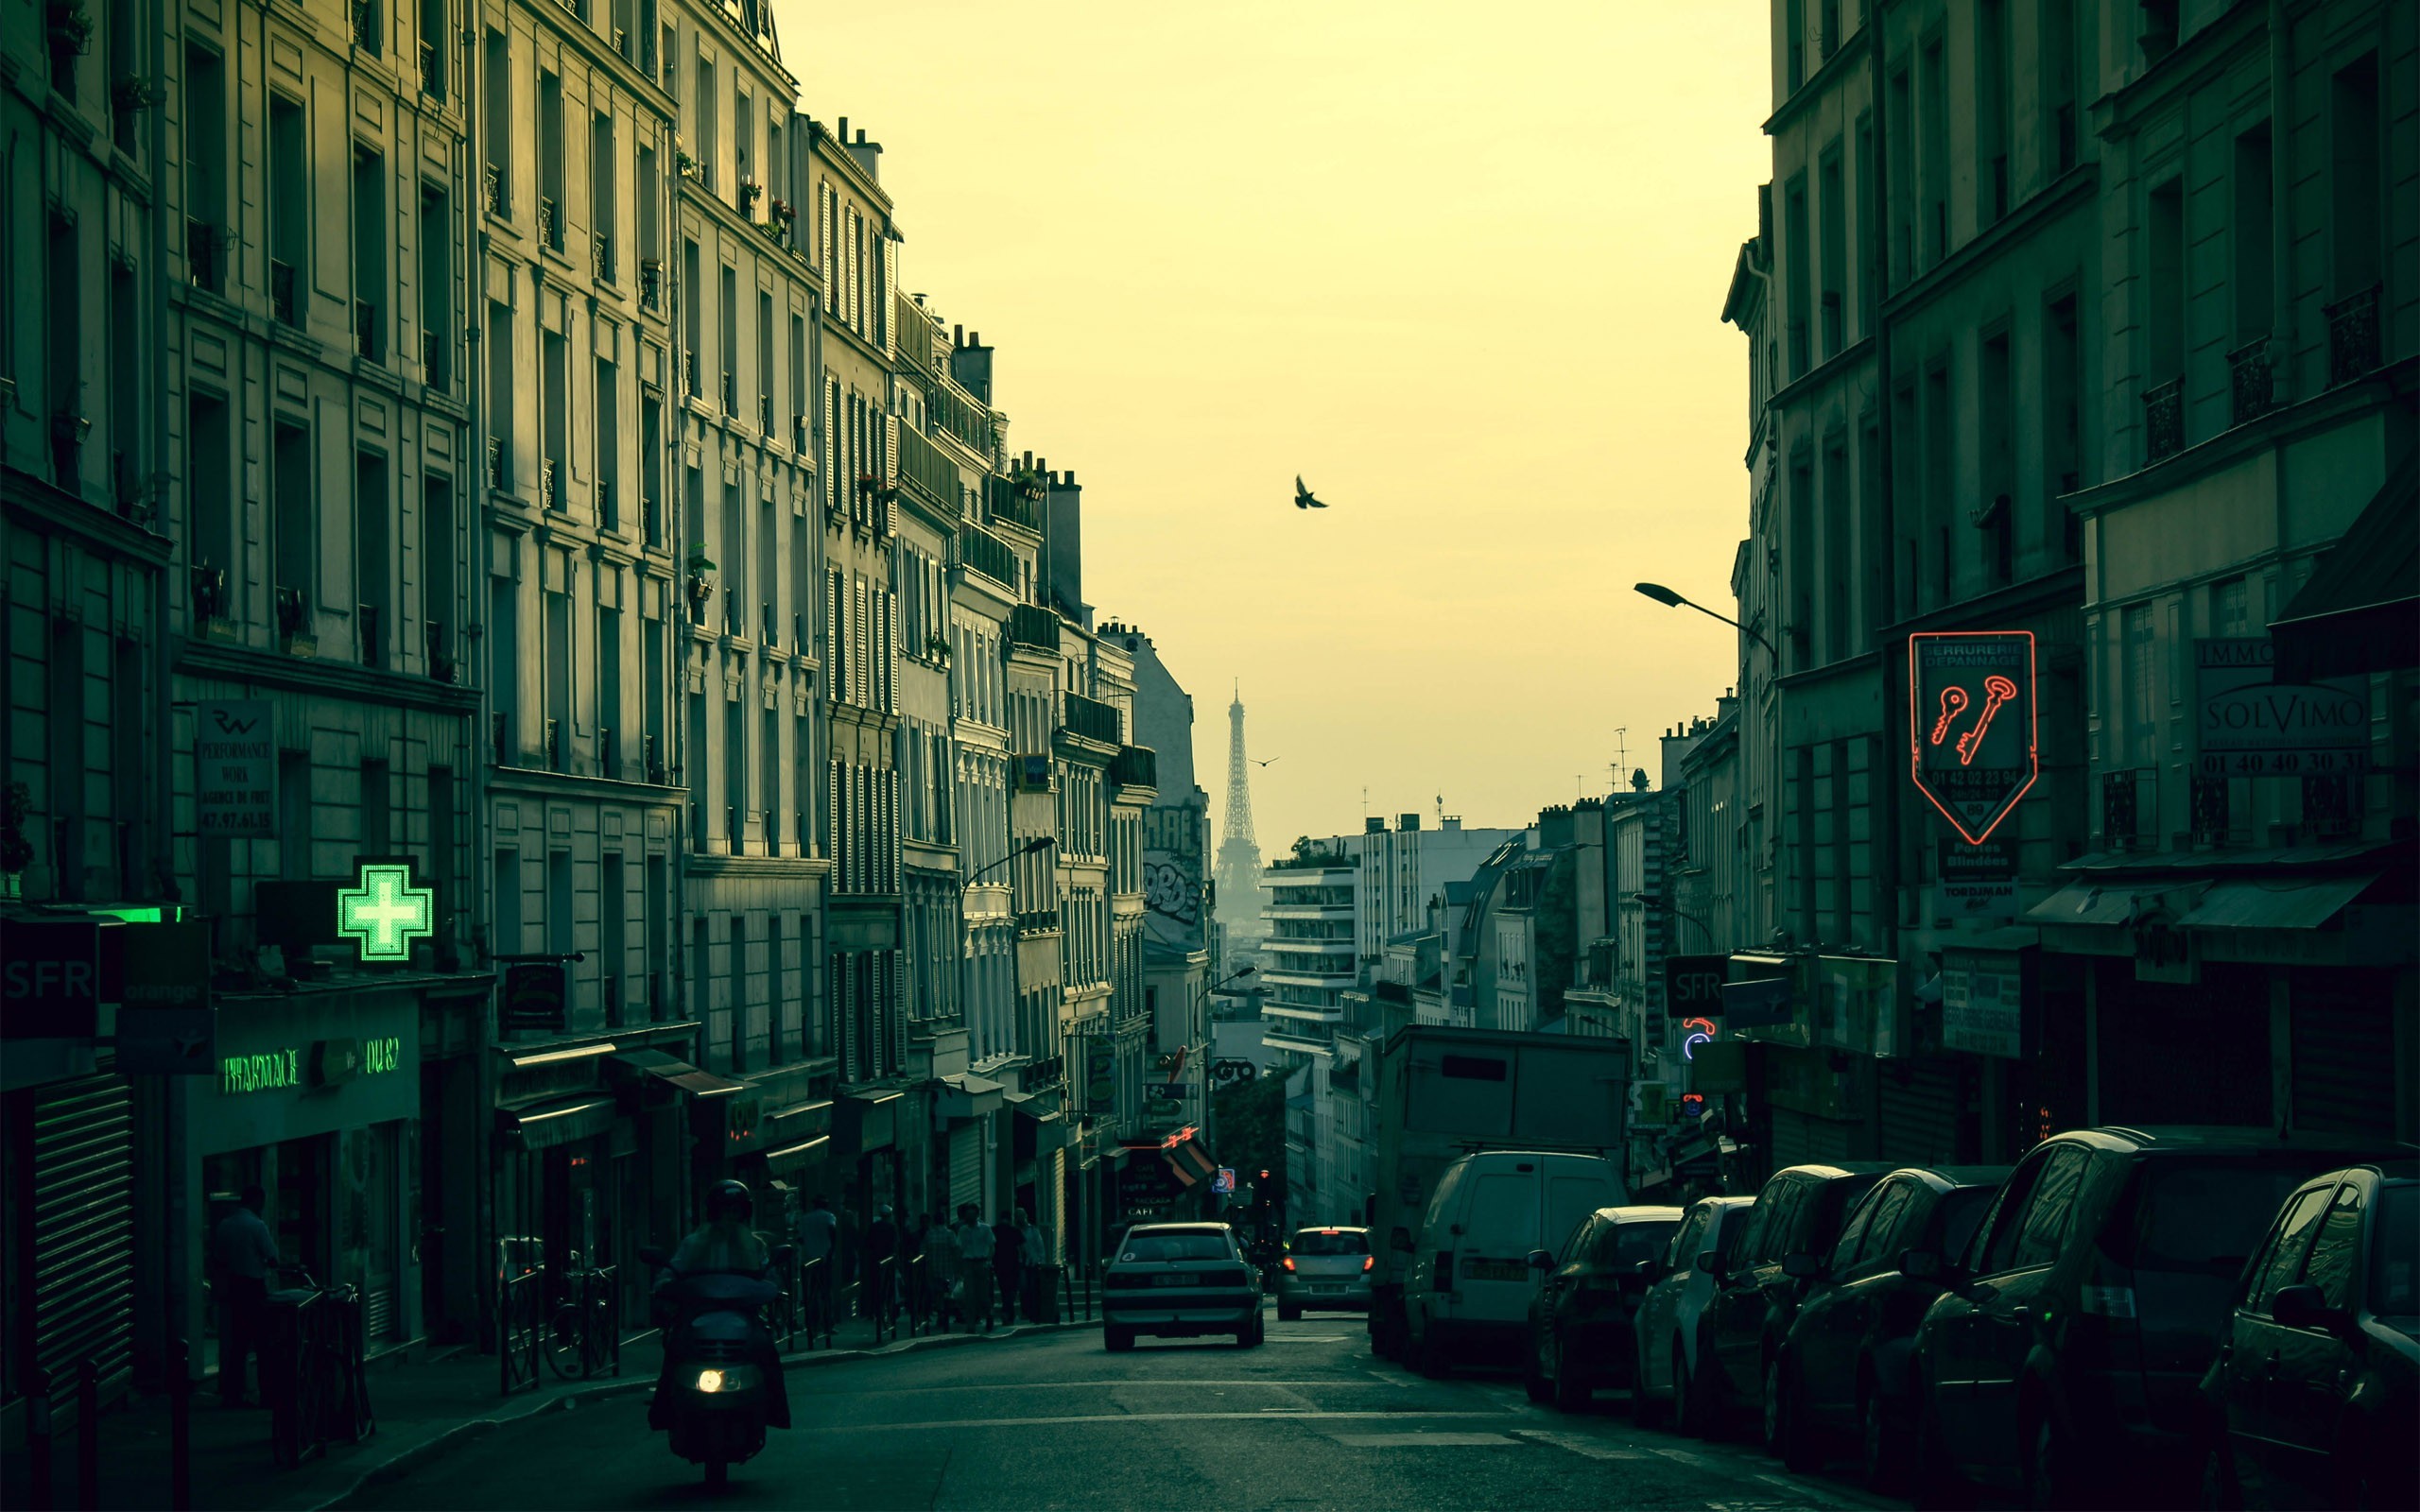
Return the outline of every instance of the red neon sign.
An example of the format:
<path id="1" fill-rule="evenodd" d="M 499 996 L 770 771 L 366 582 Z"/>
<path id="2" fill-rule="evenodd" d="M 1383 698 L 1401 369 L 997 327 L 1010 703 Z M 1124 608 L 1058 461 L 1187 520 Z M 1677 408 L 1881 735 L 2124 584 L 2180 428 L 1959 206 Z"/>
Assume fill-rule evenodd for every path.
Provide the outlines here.
<path id="1" fill-rule="evenodd" d="M 2039 778 L 2034 638 L 2030 630 L 1913 633 L 1909 637 L 1910 780 L 1968 844 L 1979 845 L 1991 834 Z"/>

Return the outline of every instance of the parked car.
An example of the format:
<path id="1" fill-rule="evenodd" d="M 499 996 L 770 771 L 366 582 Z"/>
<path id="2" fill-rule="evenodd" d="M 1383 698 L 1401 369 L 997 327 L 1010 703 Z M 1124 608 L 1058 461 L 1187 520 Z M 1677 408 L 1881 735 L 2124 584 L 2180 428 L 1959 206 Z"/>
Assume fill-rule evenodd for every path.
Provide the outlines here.
<path id="1" fill-rule="evenodd" d="M 1699 1368 L 1696 1350 L 1702 1335 L 1699 1321 L 1716 1288 L 1716 1277 L 1756 1201 L 1753 1195 L 1702 1197 L 1691 1205 L 1667 1248 L 1656 1274 L 1642 1301 L 1634 1327 L 1636 1355 L 1632 1400 L 1634 1413 L 1642 1422 L 1651 1422 L 1668 1406 L 1680 1417 L 1675 1426 L 1685 1432 L 1695 1431 L 1675 1383 L 1689 1380 Z"/>
<path id="2" fill-rule="evenodd" d="M 1600 1209 L 1578 1226 L 1557 1252 L 1541 1248 L 1530 1253 L 1530 1263 L 1543 1278 L 1530 1310 L 1530 1340 L 1524 1368 L 1525 1385 L 1532 1401 L 1549 1401 L 1564 1412 L 1582 1409 L 1599 1387 L 1629 1384 L 1634 1357 L 1634 1316 L 1659 1258 L 1681 1225 L 1683 1210 L 1666 1206 L 1623 1206 Z"/>
<path id="3" fill-rule="evenodd" d="M 1602 1157 L 1533 1151 L 1485 1151 L 1461 1157 L 1443 1168 L 1406 1273 L 1405 1306 L 1409 1359 L 1422 1374 L 1443 1375 L 1464 1354 L 1494 1347 L 1508 1354 L 1526 1338 L 1530 1303 L 1538 1280 L 1528 1260 L 1533 1250 L 1558 1244 L 1596 1209 L 1620 1204 L 1625 1194 L 1617 1168 Z"/>
<path id="4" fill-rule="evenodd" d="M 2261 1128 L 2103 1128 L 2065 1132 L 2033 1148 L 2011 1175 L 1918 1331 L 1913 1358 L 1917 1472 L 1926 1494 L 1948 1494 L 1968 1481 L 2023 1493 L 2030 1505 L 2119 1504 L 2188 1483 L 2197 1386 L 2212 1362 L 2237 1281 L 2284 1198 L 2318 1173 L 2372 1158 L 2409 1158 L 2409 1150 L 2330 1136 L 2277 1137 Z M 1911 1276 L 1942 1275 L 1942 1258 L 1918 1251 L 1902 1262 Z"/>
<path id="5" fill-rule="evenodd" d="M 2420 1418 L 2420 1163 L 2403 1160 L 2332 1171 L 2307 1183 L 2289 1197 L 2240 1280 L 2209 1372 L 2203 1382 L 2202 1485 L 2205 1505 L 2289 1507 L 2420 1507 L 2420 1457 L 2415 1457 L 2413 1430 Z"/>
<path id="6" fill-rule="evenodd" d="M 1910 1248 L 1937 1254 L 1962 1253 L 2010 1167 L 1953 1166 L 1898 1169 L 1871 1189 L 1852 1212 L 1810 1284 L 1782 1347 L 1774 1445 L 1791 1469 L 1812 1469 L 1829 1444 L 1853 1435 L 1860 1449 L 1866 1479 L 1877 1490 L 1893 1490 L 1904 1481 L 1910 1427 L 1908 1367 L 1916 1330 L 1943 1287 L 1939 1277 L 1908 1276 L 1899 1263 Z"/>
<path id="7" fill-rule="evenodd" d="M 1804 1290 L 1836 1243 L 1856 1202 L 1894 1167 L 1885 1162 L 1826 1162 L 1788 1167 L 1769 1177 L 1733 1250 L 1720 1258 L 1715 1290 L 1699 1321 L 1701 1339 L 1689 1375 L 1676 1383 L 1683 1420 L 1701 1433 L 1719 1436 L 1734 1416 L 1754 1413 L 1764 1422 L 1766 1442 L 1772 1443 L 1770 1384 Z"/>
<path id="8" fill-rule="evenodd" d="M 1107 1350 L 1131 1350 L 1138 1335 L 1179 1336 L 1233 1333 L 1239 1348 L 1260 1345 L 1265 1330 L 1260 1281 L 1228 1226 L 1221 1223 L 1137 1224 L 1125 1232 L 1104 1269 L 1102 1301 L 1103 1335 Z"/>
<path id="9" fill-rule="evenodd" d="M 1357 1228 L 1320 1228 L 1296 1230 L 1277 1264 L 1277 1314 L 1280 1321 L 1296 1321 L 1305 1310 L 1368 1311 L 1371 1292 L 1369 1280 L 1374 1261 L 1365 1229 Z"/>

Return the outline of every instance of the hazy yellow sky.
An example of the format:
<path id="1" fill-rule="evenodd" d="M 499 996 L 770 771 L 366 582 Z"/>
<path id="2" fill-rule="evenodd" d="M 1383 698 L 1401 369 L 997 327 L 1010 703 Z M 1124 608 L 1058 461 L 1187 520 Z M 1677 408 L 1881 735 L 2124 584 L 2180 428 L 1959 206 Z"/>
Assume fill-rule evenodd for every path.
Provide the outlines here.
<path id="1" fill-rule="evenodd" d="M 1280 760 L 1252 773 L 1259 843 L 1274 852 L 1298 834 L 1357 831 L 1363 814 L 1446 808 L 1475 824 L 1522 824 L 1543 804 L 1605 789 L 1618 737 L 1652 773 L 1656 733 L 1711 704 L 1734 678 L 1730 630 L 1634 595 L 1631 583 L 1654 578 L 1720 608 L 1745 519 L 1746 347 L 1718 313 L 1766 170 L 1767 8 L 1760 2 L 1157 4 L 907 0 L 854 8 L 776 0 L 784 51 L 810 114 L 868 129 L 907 233 L 902 284 L 991 342 L 1012 446 L 1077 472 L 1086 490 L 1086 599 L 1148 629 L 1197 703 L 1197 766 L 1217 816 L 1224 799 L 1227 690 L 1240 678 L 1254 754 Z M 1305 515 L 1288 502 L 1297 472 L 1334 507 Z"/>

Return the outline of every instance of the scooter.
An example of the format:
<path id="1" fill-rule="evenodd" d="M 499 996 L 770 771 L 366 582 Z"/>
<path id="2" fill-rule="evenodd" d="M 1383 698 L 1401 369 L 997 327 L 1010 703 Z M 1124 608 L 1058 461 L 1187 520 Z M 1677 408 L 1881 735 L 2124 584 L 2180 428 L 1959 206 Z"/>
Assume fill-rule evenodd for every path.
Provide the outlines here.
<path id="1" fill-rule="evenodd" d="M 703 1468 L 707 1486 L 727 1486 L 730 1466 L 752 1459 L 765 1448 L 771 1390 L 759 1362 L 770 1354 L 760 1312 L 781 1295 L 773 1283 L 754 1276 L 725 1271 L 678 1276 L 667 1298 L 674 1314 L 666 1321 L 666 1380 L 660 1389 L 672 1395 L 659 1405 L 673 1453 Z M 641 1247 L 640 1260 L 658 1270 L 669 1269 L 669 1257 L 661 1248 Z"/>

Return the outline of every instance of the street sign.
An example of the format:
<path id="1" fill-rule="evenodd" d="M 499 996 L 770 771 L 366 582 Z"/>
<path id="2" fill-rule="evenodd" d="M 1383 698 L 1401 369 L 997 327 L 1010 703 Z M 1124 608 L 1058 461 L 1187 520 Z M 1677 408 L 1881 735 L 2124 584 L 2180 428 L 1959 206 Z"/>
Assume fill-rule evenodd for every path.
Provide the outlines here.
<path id="1" fill-rule="evenodd" d="M 126 924 L 122 934 L 122 998 L 116 1023 L 118 1070 L 128 1074 L 210 1075 L 216 1071 L 216 1021 L 210 999 L 210 955 L 208 925 L 199 920 Z"/>
<path id="2" fill-rule="evenodd" d="M 1214 1192 L 1223 1194 L 1232 1194 L 1236 1189 L 1236 1172 L 1233 1168 L 1219 1167 L 1214 1178 L 1213 1185 Z"/>
<path id="3" fill-rule="evenodd" d="M 1994 831 L 2035 782 L 2039 771 L 2033 637 L 2031 631 L 1915 632 L 1909 637 L 1910 739 L 1912 782 L 1970 845 L 1979 845 Z"/>
<path id="4" fill-rule="evenodd" d="M 1728 958 L 1723 954 L 1666 956 L 1665 965 L 1665 1001 L 1668 1017 L 1678 1019 L 1722 1014 L 1721 990 L 1728 974 Z"/>
<path id="5" fill-rule="evenodd" d="M 499 1026 L 503 1031 L 528 1030 L 563 1031 L 567 1025 L 568 967 L 557 962 L 520 962 L 506 966 Z"/>
<path id="6" fill-rule="evenodd" d="M 1251 1060 L 1236 1058 L 1222 1058 L 1211 1062 L 1211 1079 L 1214 1087 L 1222 1088 L 1253 1082 L 1257 1077 L 1258 1069 Z"/>
<path id="7" fill-rule="evenodd" d="M 337 892 L 338 931 L 358 942 L 360 957 L 366 961 L 408 961 L 413 940 L 432 937 L 435 909 L 432 890 L 412 885 L 410 868 L 401 865 L 363 865 L 359 869 L 359 885 Z"/>
<path id="8" fill-rule="evenodd" d="M 268 699 L 201 700 L 196 707 L 196 740 L 198 831 L 202 837 L 266 838 L 274 836 L 276 746 L 272 705 Z"/>
<path id="9" fill-rule="evenodd" d="M 98 925 L 88 920 L 44 921 L 0 919 L 0 1039 L 89 1039 L 96 1034 L 100 993 L 98 965 Z"/>
<path id="10" fill-rule="evenodd" d="M 1957 919 L 2014 920 L 2017 913 L 2016 854 L 2014 845 L 2004 838 L 1992 838 L 1972 847 L 1955 838 L 1938 839 L 1934 910 L 1937 922 Z"/>
<path id="11" fill-rule="evenodd" d="M 2365 772 L 2371 765 L 2372 739 L 2367 675 L 2298 683 L 2274 681 L 2274 647 L 2268 637 L 2230 637 L 2195 640 L 2197 770 L 2204 776 L 2335 776 Z"/>
<path id="12" fill-rule="evenodd" d="M 1186 1089 L 1182 1083 L 1167 1083 L 1147 1085 L 1144 1091 L 1148 1097 L 1173 1102 L 1182 1102 L 1186 1093 Z"/>

